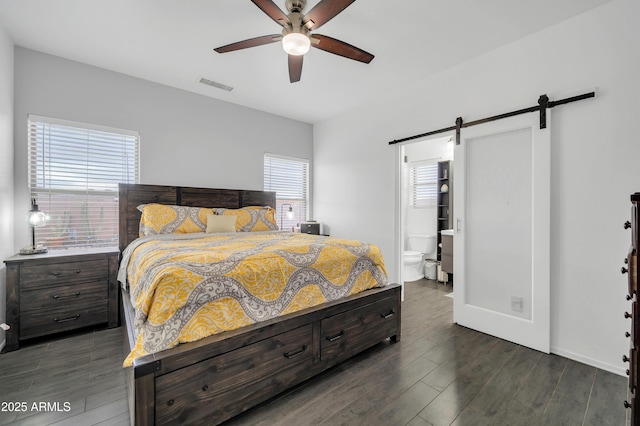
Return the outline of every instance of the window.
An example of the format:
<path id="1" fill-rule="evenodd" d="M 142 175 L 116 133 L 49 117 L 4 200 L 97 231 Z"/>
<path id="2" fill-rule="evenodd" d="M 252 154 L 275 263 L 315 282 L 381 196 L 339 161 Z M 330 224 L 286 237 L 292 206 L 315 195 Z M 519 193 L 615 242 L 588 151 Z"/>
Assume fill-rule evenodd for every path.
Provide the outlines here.
<path id="1" fill-rule="evenodd" d="M 36 228 L 36 241 L 51 249 L 73 247 L 118 246 L 118 183 L 138 183 L 139 136 L 137 132 L 29 115 L 28 120 L 28 179 L 31 198 L 36 198 L 40 209 L 49 217 L 46 226 Z"/>
<path id="2" fill-rule="evenodd" d="M 435 207 L 437 200 L 437 160 L 433 159 L 411 163 L 410 168 L 410 206 L 416 208 L 420 208 Z"/>
<path id="3" fill-rule="evenodd" d="M 299 227 L 299 223 L 307 220 L 309 200 L 308 195 L 308 182 L 309 164 L 308 160 L 279 156 L 271 154 L 264 154 L 264 191 L 276 191 L 276 220 L 280 229 L 288 230 Z"/>

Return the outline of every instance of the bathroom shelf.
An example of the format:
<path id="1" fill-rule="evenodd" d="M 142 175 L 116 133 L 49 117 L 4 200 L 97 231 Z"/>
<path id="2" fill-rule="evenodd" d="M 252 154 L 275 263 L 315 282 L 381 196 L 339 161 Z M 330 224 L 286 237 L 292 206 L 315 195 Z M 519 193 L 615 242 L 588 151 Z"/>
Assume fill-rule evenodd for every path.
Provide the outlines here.
<path id="1" fill-rule="evenodd" d="M 438 183 L 439 187 L 446 184 L 448 188 L 448 192 L 441 192 L 438 187 L 437 198 L 437 205 L 439 212 L 444 213 L 442 209 L 448 209 L 447 215 L 438 216 L 437 223 L 437 260 L 442 261 L 442 237 L 440 231 L 446 229 L 451 229 L 453 226 L 453 204 L 452 206 L 453 198 L 452 190 L 453 191 L 453 161 L 442 161 L 437 163 Z"/>

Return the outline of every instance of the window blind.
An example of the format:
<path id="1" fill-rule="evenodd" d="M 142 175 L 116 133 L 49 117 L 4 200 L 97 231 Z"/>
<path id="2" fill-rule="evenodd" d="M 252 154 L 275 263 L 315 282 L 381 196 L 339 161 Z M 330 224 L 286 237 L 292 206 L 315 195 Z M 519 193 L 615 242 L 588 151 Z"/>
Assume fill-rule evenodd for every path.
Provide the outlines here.
<path id="1" fill-rule="evenodd" d="M 410 206 L 416 208 L 420 208 L 435 207 L 437 202 L 437 160 L 434 159 L 411 163 L 410 170 Z"/>
<path id="2" fill-rule="evenodd" d="M 280 229 L 288 230 L 298 227 L 300 222 L 307 220 L 309 199 L 308 188 L 309 161 L 305 159 L 300 159 L 269 154 L 264 154 L 264 191 L 276 191 L 276 220 Z M 289 204 L 293 212 L 292 217 L 288 216 Z"/>
<path id="3" fill-rule="evenodd" d="M 51 249 L 69 247 L 118 246 L 118 183 L 139 183 L 139 136 L 137 132 L 32 115 L 28 116 L 28 180 L 31 197 L 37 199 L 39 207 L 48 217 L 47 225 L 36 229 L 36 241 Z"/>

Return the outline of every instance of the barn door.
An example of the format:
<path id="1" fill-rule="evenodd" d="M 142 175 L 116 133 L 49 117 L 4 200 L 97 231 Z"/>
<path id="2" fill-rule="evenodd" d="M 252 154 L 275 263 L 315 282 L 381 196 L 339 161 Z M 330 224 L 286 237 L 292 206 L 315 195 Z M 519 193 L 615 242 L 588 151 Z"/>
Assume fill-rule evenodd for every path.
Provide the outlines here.
<path id="1" fill-rule="evenodd" d="M 550 225 L 550 113 L 547 109 L 547 129 L 540 129 L 539 114 L 535 112 L 499 120 L 462 129 L 460 144 L 455 146 L 454 157 L 455 176 L 454 205 L 454 322 L 467 327 L 548 353 L 550 346 L 550 306 L 549 271 Z"/>

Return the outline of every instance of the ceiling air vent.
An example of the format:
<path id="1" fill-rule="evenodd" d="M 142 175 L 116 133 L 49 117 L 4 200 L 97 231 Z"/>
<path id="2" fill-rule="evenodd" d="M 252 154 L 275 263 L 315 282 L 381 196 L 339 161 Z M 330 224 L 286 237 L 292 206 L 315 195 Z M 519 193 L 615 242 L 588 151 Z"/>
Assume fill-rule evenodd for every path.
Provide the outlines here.
<path id="1" fill-rule="evenodd" d="M 232 91 L 233 87 L 229 86 L 204 78 L 199 78 L 199 83 L 211 86 L 220 89 L 228 91 Z"/>

